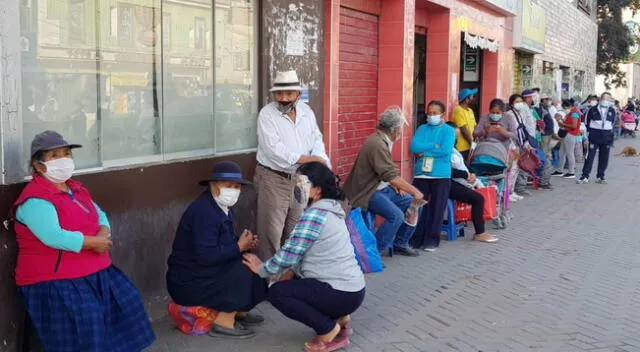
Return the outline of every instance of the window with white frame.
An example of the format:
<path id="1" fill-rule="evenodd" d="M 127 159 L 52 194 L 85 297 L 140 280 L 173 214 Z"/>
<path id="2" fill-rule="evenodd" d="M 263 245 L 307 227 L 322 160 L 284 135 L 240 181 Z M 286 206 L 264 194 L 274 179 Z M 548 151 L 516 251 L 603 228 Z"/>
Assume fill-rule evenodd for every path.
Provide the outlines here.
<path id="1" fill-rule="evenodd" d="M 21 4 L 21 19 L 31 19 L 29 25 L 21 25 L 21 35 L 30 41 L 21 58 L 23 105 L 23 150 L 25 173 L 32 137 L 45 130 L 57 130 L 70 142 L 83 144 L 84 148 L 73 151 L 79 169 L 129 165 L 252 149 L 257 146 L 256 121 L 258 109 L 256 59 L 256 22 L 257 0 L 66 0 L 30 0 Z"/>

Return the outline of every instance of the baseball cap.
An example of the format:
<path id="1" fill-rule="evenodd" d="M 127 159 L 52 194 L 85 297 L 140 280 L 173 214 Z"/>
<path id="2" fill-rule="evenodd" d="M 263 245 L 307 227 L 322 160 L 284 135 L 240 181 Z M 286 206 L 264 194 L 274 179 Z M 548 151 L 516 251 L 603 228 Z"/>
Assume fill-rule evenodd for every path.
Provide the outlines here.
<path id="1" fill-rule="evenodd" d="M 54 131 L 49 130 L 40 133 L 35 136 L 31 144 L 31 154 L 32 158 L 36 153 L 43 151 L 48 151 L 60 148 L 81 148 L 82 146 L 78 144 L 72 144 L 68 142 L 64 139 L 62 135 Z"/>
<path id="2" fill-rule="evenodd" d="M 478 89 L 477 88 L 473 89 L 469 89 L 465 88 L 466 89 L 462 89 L 459 93 L 459 101 L 461 101 L 465 99 L 470 96 L 475 95 L 478 93 Z"/>

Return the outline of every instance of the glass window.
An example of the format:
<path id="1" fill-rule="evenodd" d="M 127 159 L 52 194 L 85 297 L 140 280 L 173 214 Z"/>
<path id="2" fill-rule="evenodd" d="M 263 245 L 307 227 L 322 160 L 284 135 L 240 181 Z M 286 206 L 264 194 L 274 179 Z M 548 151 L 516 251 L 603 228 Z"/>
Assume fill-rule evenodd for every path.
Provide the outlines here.
<path id="1" fill-rule="evenodd" d="M 255 13 L 256 8 L 252 2 L 242 1 L 216 0 L 215 23 L 216 66 L 215 71 L 215 149 L 220 152 L 252 148 L 257 146 L 257 116 L 258 112 L 256 58 Z"/>
<path id="2" fill-rule="evenodd" d="M 28 158 L 30 143 L 34 135 L 48 129 L 59 131 L 70 141 L 85 145 L 74 153 L 79 169 L 157 161 L 175 158 L 251 149 L 257 146 L 256 123 L 258 108 L 256 60 L 256 0 L 192 0 L 184 1 L 162 0 L 20 0 L 21 22 L 24 156 Z"/>

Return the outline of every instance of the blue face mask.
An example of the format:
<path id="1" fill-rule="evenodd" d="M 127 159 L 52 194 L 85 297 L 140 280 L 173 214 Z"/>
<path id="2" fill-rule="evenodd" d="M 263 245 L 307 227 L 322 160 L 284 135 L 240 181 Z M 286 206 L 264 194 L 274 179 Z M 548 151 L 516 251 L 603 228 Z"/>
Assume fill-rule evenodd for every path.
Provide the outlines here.
<path id="1" fill-rule="evenodd" d="M 500 121 L 502 119 L 502 115 L 500 114 L 489 114 L 489 117 L 491 121 L 496 122 Z"/>
<path id="2" fill-rule="evenodd" d="M 442 120 L 440 115 L 431 115 L 433 116 L 428 116 L 427 120 L 428 124 L 433 125 L 438 125 L 440 124 Z"/>

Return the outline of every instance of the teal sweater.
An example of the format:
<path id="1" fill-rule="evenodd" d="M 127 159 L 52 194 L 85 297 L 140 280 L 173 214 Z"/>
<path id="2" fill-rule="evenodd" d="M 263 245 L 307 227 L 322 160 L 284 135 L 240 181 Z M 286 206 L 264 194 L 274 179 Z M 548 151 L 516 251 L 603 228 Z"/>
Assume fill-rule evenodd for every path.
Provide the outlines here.
<path id="1" fill-rule="evenodd" d="M 30 198 L 17 208 L 16 216 L 16 220 L 28 227 L 36 237 L 46 245 L 53 248 L 77 253 L 81 251 L 83 246 L 84 236 L 81 232 L 64 230 L 60 227 L 58 215 L 55 206 L 48 201 L 37 198 Z M 100 225 L 110 228 L 110 225 L 106 215 L 94 202 L 93 204 L 98 212 Z"/>
<path id="2" fill-rule="evenodd" d="M 411 143 L 410 148 L 411 153 L 423 155 L 417 159 L 415 166 L 415 176 L 426 176 L 432 178 L 451 178 L 451 156 L 455 141 L 455 132 L 453 128 L 445 124 L 435 126 L 427 124 L 422 124 L 416 131 Z M 428 173 L 422 171 L 423 159 L 426 157 L 434 157 L 432 171 Z"/>

